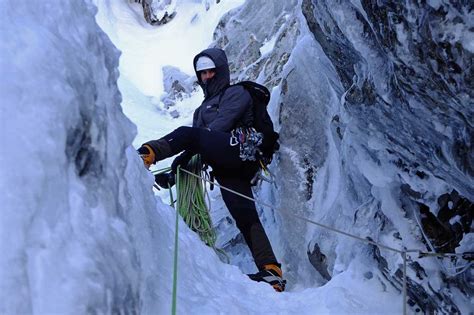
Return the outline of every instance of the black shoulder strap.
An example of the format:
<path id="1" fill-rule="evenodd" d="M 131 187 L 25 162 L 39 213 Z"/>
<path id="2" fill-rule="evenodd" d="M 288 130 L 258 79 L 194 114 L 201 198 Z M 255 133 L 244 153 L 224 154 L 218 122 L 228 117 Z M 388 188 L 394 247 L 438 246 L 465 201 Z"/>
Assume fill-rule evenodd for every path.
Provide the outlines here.
<path id="1" fill-rule="evenodd" d="M 251 81 L 242 81 L 233 85 L 229 85 L 223 89 L 220 93 L 219 100 L 219 106 L 221 102 L 223 96 L 226 90 L 231 87 L 239 85 L 243 87 L 251 94 L 253 100 L 254 96 L 256 96 L 258 100 L 266 105 L 269 103 L 270 97 L 270 93 L 268 89 L 264 86 L 255 82 Z"/>

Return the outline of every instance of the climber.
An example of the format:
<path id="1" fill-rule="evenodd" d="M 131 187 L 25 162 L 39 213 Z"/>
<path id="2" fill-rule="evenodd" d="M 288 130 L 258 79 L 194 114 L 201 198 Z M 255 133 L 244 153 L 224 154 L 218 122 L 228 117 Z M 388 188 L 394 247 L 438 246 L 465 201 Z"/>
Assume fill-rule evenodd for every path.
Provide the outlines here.
<path id="1" fill-rule="evenodd" d="M 253 198 L 250 181 L 259 169 L 255 156 L 261 135 L 252 128 L 253 118 L 251 95 L 240 85 L 230 86 L 230 76 L 227 58 L 223 50 L 215 48 L 209 48 L 196 55 L 193 62 L 198 82 L 204 93 L 204 100 L 194 113 L 192 127 L 180 127 L 160 139 L 145 143 L 138 150 L 147 168 L 156 162 L 184 151 L 173 161 L 171 173 L 156 175 L 156 181 L 160 186 L 168 188 L 174 184 L 174 175 L 179 165 L 185 168 L 193 155 L 200 154 L 202 161 L 206 164 L 211 166 L 218 182 L 223 186 Z M 281 265 L 277 261 L 268 238 L 257 214 L 255 203 L 223 189 L 220 189 L 223 199 L 238 228 L 243 235 L 246 242 L 249 247 L 259 272 L 248 276 L 253 280 L 266 282 L 272 285 L 276 291 L 284 291 L 286 281 L 282 277 Z"/>

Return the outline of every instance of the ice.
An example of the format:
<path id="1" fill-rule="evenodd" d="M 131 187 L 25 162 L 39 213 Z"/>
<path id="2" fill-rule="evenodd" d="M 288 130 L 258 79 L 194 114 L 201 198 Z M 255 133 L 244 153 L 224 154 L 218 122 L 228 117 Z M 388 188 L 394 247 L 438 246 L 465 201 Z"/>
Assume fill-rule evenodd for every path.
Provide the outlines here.
<path id="1" fill-rule="evenodd" d="M 10 38 L 1 44 L 2 55 L 1 72 L 9 75 L 9 79 L 2 82 L 1 93 L 4 104 L 1 110 L 2 143 L 0 188 L 7 193 L 2 194 L 1 248 L 4 253 L 0 261 L 0 312 L 5 314 L 26 313 L 85 313 L 88 309 L 104 312 L 112 306 L 124 309 L 134 308 L 140 294 L 138 279 L 147 273 L 138 266 L 147 259 L 138 253 L 137 244 L 128 224 L 128 211 L 141 211 L 135 202 L 126 201 L 125 195 L 139 192 L 118 179 L 124 177 L 127 164 L 135 164 L 136 183 L 146 184 L 145 173 L 139 172 L 137 155 L 125 156 L 135 133 L 135 128 L 122 112 L 120 105 L 120 94 L 116 85 L 119 53 L 96 24 L 94 17 L 94 8 L 90 3 L 76 2 L 58 6 L 40 1 L 32 1 L 27 4 L 2 3 L 2 12 L 7 12 L 2 23 L 2 38 Z M 153 197 L 142 192 L 141 202 L 149 204 Z"/>
<path id="2" fill-rule="evenodd" d="M 202 101 L 202 92 L 193 85 L 192 57 L 203 48 L 233 38 L 226 46 L 237 77 L 256 79 L 272 88 L 272 101 L 268 108 L 280 134 L 282 147 L 269 168 L 276 176 L 275 183 L 263 183 L 256 191 L 257 201 L 273 206 L 258 205 L 258 211 L 288 281 L 288 291 L 277 294 L 269 285 L 250 281 L 245 273 L 257 271 L 216 189 L 210 193 L 212 216 L 219 235 L 218 242 L 231 257 L 228 265 L 178 218 L 178 250 L 177 313 L 218 314 L 296 313 L 301 314 L 401 314 L 403 305 L 400 272 L 403 261 L 400 253 L 374 247 L 295 218 L 295 214 L 394 248 L 420 249 L 425 245 L 416 201 L 428 205 L 433 216 L 439 213 L 438 197 L 455 187 L 470 196 L 468 165 L 462 160 L 470 129 L 461 122 L 470 121 L 469 95 L 456 72 L 438 74 L 459 83 L 459 98 L 450 99 L 433 88 L 426 97 L 427 74 L 420 82 L 398 71 L 397 91 L 393 87 L 392 52 L 424 74 L 427 67 L 403 52 L 411 37 L 397 24 L 394 29 L 402 43 L 388 53 L 379 47 L 377 24 L 361 24 L 374 18 L 374 9 L 354 0 L 349 7 L 322 1 L 285 2 L 223 1 L 173 1 L 177 16 L 165 25 L 151 26 L 145 22 L 137 4 L 126 1 L 74 1 L 60 4 L 36 0 L 25 3 L 4 0 L 0 43 L 2 75 L 0 117 L 0 180 L 2 217 L 0 225 L 0 314 L 170 313 L 172 304 L 175 210 L 167 205 L 168 191 L 152 192 L 153 176 L 145 170 L 134 148 L 148 140 L 158 138 L 177 127 L 191 124 L 193 109 Z M 454 262 L 409 254 L 409 296 L 426 312 L 470 311 L 469 299 L 460 288 L 470 289 L 469 274 L 458 271 L 471 266 L 460 259 Z M 448 8 L 446 24 L 439 32 L 449 44 L 461 43 L 466 51 L 472 52 L 469 12 L 457 11 L 440 1 L 430 1 L 431 8 Z M 466 234 L 454 251 L 460 253 L 472 251 L 472 233 Z M 334 34 L 319 37 L 312 27 L 322 21 Z M 182 95 L 173 95 L 171 78 L 186 83 Z M 243 48 L 251 35 L 257 54 L 246 54 Z M 394 90 L 406 95 L 406 103 L 397 103 Z M 447 223 L 460 224 L 465 218 L 456 214 Z M 171 159 L 160 162 L 155 168 L 169 166 Z M 175 97 L 173 105 L 165 104 L 166 97 Z M 309 257 L 324 257 L 320 262 L 310 261 Z M 462 65 L 464 54 L 455 59 Z"/>
<path id="3" fill-rule="evenodd" d="M 272 51 L 275 45 L 277 37 L 277 34 L 270 38 L 272 39 L 267 40 L 264 44 L 260 49 L 260 53 L 263 55 L 265 55 Z"/>

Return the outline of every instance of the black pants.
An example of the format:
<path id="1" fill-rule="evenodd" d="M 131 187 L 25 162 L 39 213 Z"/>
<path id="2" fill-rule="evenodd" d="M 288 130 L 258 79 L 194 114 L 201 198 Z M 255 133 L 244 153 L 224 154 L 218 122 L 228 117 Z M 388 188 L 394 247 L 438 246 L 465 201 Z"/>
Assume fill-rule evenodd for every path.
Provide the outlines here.
<path id="1" fill-rule="evenodd" d="M 239 145 L 234 145 L 231 141 L 231 134 L 217 131 L 210 131 L 202 128 L 184 127 L 180 127 L 164 137 L 170 146 L 172 155 L 174 155 L 184 150 L 189 150 L 196 154 L 200 154 L 203 161 L 212 167 L 216 175 L 217 180 L 221 185 L 247 196 L 253 198 L 250 181 L 258 168 L 256 162 L 242 161 L 239 156 L 240 150 Z M 258 268 L 262 269 L 265 264 L 275 264 L 277 261 L 270 243 L 258 216 L 254 202 L 227 191 L 221 188 L 221 193 L 224 201 L 238 228 L 243 235 L 245 240 L 249 247 Z"/>

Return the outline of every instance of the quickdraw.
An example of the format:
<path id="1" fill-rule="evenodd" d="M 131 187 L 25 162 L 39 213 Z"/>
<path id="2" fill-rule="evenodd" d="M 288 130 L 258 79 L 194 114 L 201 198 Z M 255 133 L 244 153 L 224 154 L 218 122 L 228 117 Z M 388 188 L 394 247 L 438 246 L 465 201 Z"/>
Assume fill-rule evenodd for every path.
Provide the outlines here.
<path id="1" fill-rule="evenodd" d="M 255 130 L 254 128 L 244 128 L 240 127 L 235 129 L 231 131 L 230 145 L 233 146 L 240 144 L 240 153 L 239 157 L 244 161 L 256 161 L 260 151 L 258 147 L 262 144 L 263 140 L 263 135 Z"/>

